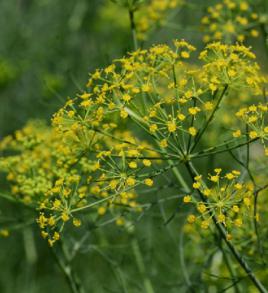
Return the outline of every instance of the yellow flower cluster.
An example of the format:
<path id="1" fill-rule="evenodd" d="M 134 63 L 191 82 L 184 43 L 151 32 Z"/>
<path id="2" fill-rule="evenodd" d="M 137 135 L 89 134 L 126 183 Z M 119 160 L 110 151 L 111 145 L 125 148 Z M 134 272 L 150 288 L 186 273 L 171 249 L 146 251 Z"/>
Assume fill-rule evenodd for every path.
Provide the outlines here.
<path id="1" fill-rule="evenodd" d="M 121 178 L 120 184 L 128 187 L 117 184 L 111 170 L 108 174 L 111 178 L 107 178 L 105 171 L 101 166 L 102 157 L 107 157 L 106 164 L 109 158 L 113 163 L 112 150 L 110 154 L 100 151 L 100 145 L 94 145 L 94 141 L 89 132 L 83 132 L 83 141 L 90 140 L 94 147 L 89 143 L 84 145 L 79 138 L 80 133 L 68 131 L 63 134 L 39 121 L 32 121 L 23 128 L 15 133 L 15 137 L 8 136 L 0 143 L 0 150 L 5 153 L 0 160 L 0 171 L 7 173 L 7 179 L 11 184 L 11 192 L 18 201 L 31 206 L 39 211 L 37 221 L 42 231 L 42 235 L 52 245 L 60 238 L 60 234 L 66 222 L 70 221 L 78 228 L 82 221 L 73 215 L 88 206 L 94 210 L 97 217 L 103 215 L 108 211 L 117 219 L 116 223 L 121 226 L 124 221 L 121 215 L 124 210 L 129 210 L 139 212 L 140 208 L 136 201 L 136 194 L 133 188 L 137 183 L 132 184 L 130 174 L 135 160 L 133 156 L 140 153 L 144 144 L 137 141 L 141 148 L 137 151 L 131 143 L 131 134 L 123 133 L 126 143 L 115 144 L 107 137 L 106 142 L 111 151 L 114 147 L 119 153 L 125 151 L 133 160 L 126 159 L 126 165 L 129 161 L 129 166 L 124 166 L 120 175 L 125 181 Z M 149 167 L 152 161 L 143 158 L 143 165 Z M 141 184 L 151 185 L 150 178 L 144 178 Z M 119 170 L 119 166 L 115 165 L 115 170 Z"/>
<path id="2" fill-rule="evenodd" d="M 262 83 L 266 80 L 259 74 L 259 65 L 254 61 L 256 58 L 255 54 L 251 52 L 250 48 L 238 44 L 232 45 L 226 45 L 219 42 L 208 44 L 204 51 L 200 55 L 200 59 L 205 61 L 207 64 L 203 67 L 206 69 L 203 79 L 204 83 L 209 81 L 209 87 L 211 91 L 215 91 L 219 85 L 225 84 L 232 88 L 247 89 L 253 89 L 256 95 L 262 93 Z"/>
<path id="3" fill-rule="evenodd" d="M 257 105 L 253 104 L 247 107 L 244 107 L 239 110 L 236 114 L 236 115 L 239 119 L 243 121 L 243 124 L 247 126 L 247 133 L 245 133 L 249 138 L 251 140 L 260 139 L 260 140 L 264 146 L 266 156 L 268 156 L 268 149 L 267 145 L 268 135 L 268 120 L 267 122 L 268 114 L 268 104 L 266 103 L 261 103 Z M 242 135 L 244 129 L 238 129 L 232 133 L 234 137 L 238 137 Z"/>
<path id="4" fill-rule="evenodd" d="M 92 210 L 93 221 L 109 212 L 119 226 L 127 222 L 128 211 L 140 212 L 141 208 L 136 199 L 139 188 L 152 188 L 155 183 L 154 178 L 171 166 L 159 167 L 158 162 L 166 163 L 168 158 L 178 161 L 184 161 L 196 139 L 217 107 L 217 103 L 226 93 L 226 88 L 244 88 L 255 93 L 259 93 L 262 79 L 259 74 L 259 69 L 254 60 L 255 56 L 246 47 L 238 45 L 229 46 L 218 43 L 210 44 L 198 55 L 204 64 L 196 68 L 188 64 L 188 59 L 196 49 L 184 40 L 174 40 L 172 47 L 165 45 L 158 45 L 145 50 L 138 50 L 121 59 L 116 60 L 106 68 L 97 70 L 91 74 L 87 84 L 87 89 L 68 101 L 53 117 L 51 128 L 40 122 L 31 122 L 15 134 L 15 138 L 7 137 L 0 143 L 0 149 L 4 154 L 0 161 L 0 170 L 7 173 L 7 178 L 12 184 L 12 192 L 17 199 L 38 209 L 38 223 L 42 231 L 42 235 L 52 245 L 58 240 L 66 222 L 72 221 L 74 226 L 79 227 L 82 221 L 74 215 L 86 209 Z"/>
<path id="5" fill-rule="evenodd" d="M 188 223 L 196 223 L 201 226 L 202 229 L 208 229 L 212 221 L 212 217 L 215 217 L 216 221 L 226 226 L 227 231 L 230 232 L 234 227 L 237 228 L 241 227 L 246 219 L 252 218 L 253 214 L 252 210 L 254 197 L 253 194 L 253 185 L 241 183 L 238 179 L 240 175 L 240 171 L 234 170 L 228 173 L 222 174 L 222 168 L 216 168 L 213 174 L 209 174 L 208 179 L 208 183 L 206 184 L 201 175 L 195 177 L 195 181 L 193 184 L 193 189 L 197 190 L 199 194 L 187 195 L 183 198 L 184 203 L 191 203 L 195 205 L 198 215 L 190 214 L 188 217 Z M 203 199 L 200 201 L 200 193 Z"/>
<path id="6" fill-rule="evenodd" d="M 81 132 L 80 139 L 84 143 L 83 129 L 97 134 L 93 140 L 97 142 L 99 136 L 112 136 L 117 140 L 115 132 L 117 128 L 121 128 L 128 123 L 134 123 L 140 127 L 148 139 L 154 141 L 153 150 L 160 155 L 168 154 L 177 157 L 182 155 L 182 149 L 187 139 L 197 136 L 199 129 L 203 127 L 210 114 L 215 108 L 216 98 L 224 94 L 224 88 L 228 87 L 232 89 L 245 88 L 255 93 L 260 92 L 262 79 L 259 72 L 259 68 L 254 60 L 255 56 L 248 48 L 238 45 L 231 46 L 215 43 L 208 45 L 205 50 L 200 53 L 199 58 L 204 62 L 203 66 L 194 69 L 186 62 L 195 48 L 183 40 L 175 40 L 173 49 L 166 45 L 158 45 L 146 50 L 139 50 L 122 59 L 117 60 L 103 70 L 97 70 L 91 75 L 87 84 L 88 90 L 67 102 L 64 108 L 54 115 L 53 123 L 56 128 L 63 132 Z"/>
<path id="7" fill-rule="evenodd" d="M 228 43 L 236 41 L 243 42 L 247 36 L 258 37 L 259 33 L 258 29 L 256 27 L 258 26 L 259 18 L 258 14 L 254 12 L 254 7 L 251 1 L 245 0 L 222 0 L 217 4 L 208 8 L 208 15 L 204 16 L 201 22 L 203 26 L 203 29 L 206 33 L 203 39 L 205 43 L 215 40 L 222 40 Z"/>

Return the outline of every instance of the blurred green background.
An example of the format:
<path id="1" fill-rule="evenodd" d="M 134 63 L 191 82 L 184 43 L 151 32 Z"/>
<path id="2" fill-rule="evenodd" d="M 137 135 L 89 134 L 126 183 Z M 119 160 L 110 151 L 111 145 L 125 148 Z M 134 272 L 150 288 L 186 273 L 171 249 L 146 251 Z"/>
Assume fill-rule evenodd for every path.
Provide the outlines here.
<path id="1" fill-rule="evenodd" d="M 75 95 L 82 89 L 86 82 L 89 72 L 94 69 L 105 66 L 115 57 L 120 57 L 132 48 L 132 41 L 128 21 L 128 14 L 127 10 L 120 9 L 112 3 L 107 5 L 110 0 L 60 0 L 56 1 L 50 0 L 9 0 L 0 2 L 0 99 L 1 103 L 0 112 L 0 137 L 10 133 L 18 128 L 30 118 L 49 118 L 54 111 L 62 105 L 66 97 Z M 200 39 L 194 30 L 188 29 L 184 25 L 181 30 L 173 29 L 159 29 L 144 45 L 172 39 L 172 37 L 184 37 L 189 40 Z M 172 22 L 192 25 L 191 21 L 197 25 L 206 1 L 196 1 L 203 2 L 199 10 L 195 10 L 195 18 L 189 17 L 192 12 L 186 9 L 176 11 L 177 16 Z"/>
<path id="2" fill-rule="evenodd" d="M 0 0 L 0 139 L 18 129 L 28 120 L 34 118 L 50 120 L 51 115 L 62 105 L 68 96 L 72 97 L 83 90 L 89 72 L 107 65 L 115 58 L 119 58 L 132 49 L 132 41 L 128 22 L 128 14 L 117 7 L 107 6 L 107 0 Z M 89 232 L 82 250 L 73 263 L 89 292 L 143 292 L 143 285 L 146 280 L 139 261 L 137 244 L 132 236 L 119 228 L 95 229 L 88 227 L 89 231 L 93 229 L 94 233 Z M 37 226 L 34 233 L 26 226 L 21 232 L 15 233 L 6 239 L 0 238 L 0 262 L 1 266 L 0 293 L 45 293 L 70 292 L 63 275 L 54 261 L 52 253 L 45 242 L 40 239 Z M 178 234 L 174 236 L 170 231 L 176 231 L 183 213 L 176 216 L 176 221 L 167 226 L 162 223 L 174 212 L 175 201 L 167 209 L 169 213 L 160 205 L 152 209 L 149 217 L 145 215 L 136 227 L 139 238 L 139 246 L 145 257 L 144 264 L 149 270 L 156 292 L 189 292 L 183 285 L 183 262 L 180 258 L 179 250 L 182 249 Z M 175 10 L 171 28 L 158 28 L 144 44 L 145 48 L 152 43 L 167 42 L 174 38 L 184 38 L 198 47 L 202 46 L 202 36 L 198 27 L 202 16 L 207 6 L 218 1 L 194 0 L 186 7 Z M 197 256 L 202 254 L 196 247 L 194 253 L 191 248 L 188 252 L 193 260 L 191 267 L 196 284 L 201 284 L 200 267 L 207 265 L 201 263 Z M 10 221 L 24 222 L 28 215 L 17 206 L 8 205 L 1 200 L 1 204 L 10 216 Z M 262 65 L 267 64 L 267 58 L 263 52 L 264 46 L 261 40 L 254 40 L 253 44 L 263 59 Z M 125 291 L 124 286 L 133 289 Z M 70 243 L 74 241 L 70 234 Z M 15 212 L 17 219 L 12 218 Z"/>

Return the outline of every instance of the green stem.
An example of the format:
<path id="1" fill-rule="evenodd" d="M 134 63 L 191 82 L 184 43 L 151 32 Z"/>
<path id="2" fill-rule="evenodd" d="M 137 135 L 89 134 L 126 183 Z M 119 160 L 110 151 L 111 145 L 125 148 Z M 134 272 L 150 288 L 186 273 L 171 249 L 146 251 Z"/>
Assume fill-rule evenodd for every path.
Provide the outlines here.
<path id="1" fill-rule="evenodd" d="M 191 155 L 191 159 L 193 159 L 205 157 L 212 155 L 218 154 L 230 151 L 231 150 L 233 150 L 254 142 L 260 139 L 259 137 L 252 139 L 243 143 L 233 146 L 232 147 L 220 150 L 218 150 L 211 152 L 203 152 L 196 153 Z"/>
<path id="2" fill-rule="evenodd" d="M 214 118 L 215 114 L 219 108 L 221 102 L 228 88 L 228 84 L 227 86 L 226 84 L 218 100 L 216 105 L 209 118 L 206 122 L 205 125 L 201 131 L 197 136 L 194 144 L 190 152 L 192 152 L 195 148 L 202 137 L 207 128 Z M 215 94 L 216 96 L 216 91 Z"/>
<path id="3" fill-rule="evenodd" d="M 182 186 L 184 189 L 186 193 L 190 192 L 190 189 L 188 185 L 181 174 L 181 173 L 176 165 L 175 167 L 173 162 L 169 160 L 168 162 L 171 167 L 173 163 L 172 171 L 174 175 L 179 182 Z"/>
<path id="4" fill-rule="evenodd" d="M 130 24 L 132 36 L 134 49 L 135 51 L 138 50 L 138 44 L 136 30 L 136 26 L 134 18 L 134 10 L 131 8 L 129 8 L 129 14 Z"/>
<path id="5" fill-rule="evenodd" d="M 137 239 L 133 239 L 131 243 L 134 255 L 136 260 L 137 266 L 143 278 L 144 289 L 146 293 L 154 293 L 154 290 L 152 284 L 150 280 L 147 276 L 145 267 L 144 263 L 140 249 Z"/>
<path id="6" fill-rule="evenodd" d="M 180 233 L 179 246 L 180 263 L 182 268 L 182 273 L 188 289 L 192 292 L 194 293 L 193 284 L 191 282 L 187 268 L 185 263 L 184 254 L 184 233 L 183 226 Z"/>
<path id="7" fill-rule="evenodd" d="M 220 248 L 223 254 L 223 257 L 227 268 L 229 272 L 231 279 L 235 282 L 233 283 L 234 285 L 235 291 L 236 293 L 240 293 L 241 292 L 239 288 L 238 282 L 240 281 L 236 276 L 235 270 L 230 262 L 229 258 L 224 249 L 222 246 L 221 240 L 220 242 Z"/>

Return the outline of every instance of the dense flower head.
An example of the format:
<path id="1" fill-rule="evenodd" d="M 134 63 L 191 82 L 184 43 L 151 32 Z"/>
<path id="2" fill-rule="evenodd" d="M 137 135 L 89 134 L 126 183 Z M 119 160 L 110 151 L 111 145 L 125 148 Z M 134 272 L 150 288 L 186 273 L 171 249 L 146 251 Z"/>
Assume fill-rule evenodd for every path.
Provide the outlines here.
<path id="1" fill-rule="evenodd" d="M 268 157 L 268 149 L 267 145 L 268 135 L 268 114 L 267 116 L 268 110 L 268 103 L 260 103 L 258 104 L 253 104 L 247 107 L 242 108 L 235 114 L 243 123 L 242 129 L 237 129 L 233 134 L 233 136 L 244 133 L 246 135 L 252 140 L 259 139 L 264 146 L 265 150 L 265 153 Z M 245 127 L 243 128 L 246 124 L 246 132 Z"/>
<path id="2" fill-rule="evenodd" d="M 252 208 L 253 210 L 254 189 L 251 183 L 244 183 L 240 181 L 240 171 L 236 170 L 233 170 L 224 174 L 221 168 L 217 168 L 203 180 L 201 175 L 195 177 L 195 181 L 193 184 L 193 189 L 199 192 L 193 192 L 193 195 L 186 195 L 183 199 L 184 203 L 191 203 L 195 205 L 198 215 L 190 214 L 188 217 L 188 222 L 193 223 L 195 222 L 204 229 L 208 229 L 212 221 L 212 218 L 215 217 L 216 221 L 224 225 L 230 234 L 234 228 L 239 228 L 243 226 L 244 222 L 253 217 Z M 200 194 L 202 195 L 202 199 L 200 201 Z"/>
<path id="3" fill-rule="evenodd" d="M 85 128 L 92 133 L 97 133 L 93 140 L 97 143 L 99 135 L 106 136 L 113 136 L 116 140 L 116 129 L 123 129 L 128 125 L 137 125 L 142 131 L 150 144 L 154 142 L 153 149 L 160 154 L 167 154 L 175 156 L 180 156 L 184 152 L 177 146 L 183 146 L 188 138 L 197 136 L 200 129 L 217 106 L 217 99 L 225 93 L 226 88 L 235 89 L 245 88 L 253 94 L 260 93 L 262 80 L 258 66 L 255 62 L 255 55 L 247 48 L 238 44 L 230 46 L 219 43 L 210 44 L 198 55 L 204 64 L 199 67 L 193 67 L 187 61 L 192 53 L 196 50 L 192 45 L 183 40 L 175 40 L 173 46 L 163 45 L 154 46 L 146 50 L 138 50 L 121 59 L 116 60 L 110 65 L 104 69 L 99 69 L 90 75 L 87 85 L 87 90 L 83 92 L 73 99 L 69 100 L 63 108 L 54 115 L 53 124 L 60 132 L 83 132 Z M 79 138 L 83 143 L 83 134 Z"/>
<path id="4" fill-rule="evenodd" d="M 226 84 L 232 87 L 241 89 L 245 88 L 250 90 L 254 89 L 256 93 L 260 94 L 262 90 L 261 84 L 266 80 L 259 74 L 259 65 L 254 61 L 256 58 L 255 54 L 251 52 L 250 48 L 238 44 L 232 45 L 227 45 L 219 42 L 215 42 L 206 46 L 206 48 L 200 55 L 200 59 L 208 63 L 204 66 L 206 70 L 204 81 L 210 80 L 209 88 L 216 90 L 219 84 Z"/>
<path id="5" fill-rule="evenodd" d="M 203 26 L 203 29 L 206 33 L 203 39 L 205 43 L 215 40 L 223 40 L 228 43 L 235 41 L 243 42 L 247 36 L 255 37 L 259 37 L 259 32 L 257 28 L 259 22 L 259 18 L 258 14 L 254 10 L 254 1 L 242 0 L 223 0 L 213 6 L 210 6 L 207 11 L 207 15 L 203 17 L 201 22 Z"/>
<path id="6" fill-rule="evenodd" d="M 131 172 L 135 169 L 140 172 L 151 165 L 151 161 L 145 158 L 141 160 L 142 166 L 136 160 L 148 146 L 142 142 L 135 140 L 139 147 L 137 148 L 130 133 L 122 133 L 125 142 L 116 143 L 107 136 L 102 142 L 110 149 L 110 153 L 101 150 L 101 144 L 81 144 L 76 133 L 67 132 L 62 133 L 57 130 L 47 126 L 41 121 L 30 121 L 23 129 L 16 132 L 14 137 L 10 136 L 1 141 L 0 148 L 3 153 L 0 162 L 0 170 L 8 175 L 6 180 L 10 181 L 12 195 L 18 200 L 37 209 L 39 213 L 37 221 L 42 231 L 42 235 L 52 245 L 60 238 L 60 234 L 66 222 L 72 221 L 73 225 L 77 227 L 81 226 L 81 220 L 73 215 L 85 207 L 91 208 L 96 215 L 102 216 L 108 212 L 118 219 L 117 224 L 122 225 L 125 221 L 121 214 L 130 211 L 138 212 L 142 210 L 136 200 L 137 194 L 133 188 L 139 184 L 151 186 L 151 179 L 143 176 L 141 180 L 135 179 Z M 116 173 L 119 168 L 112 156 L 125 152 L 126 160 L 121 172 Z M 93 143 L 90 131 L 84 131 L 83 135 Z M 105 171 L 105 164 L 114 164 L 114 170 Z M 150 149 L 145 152 L 151 155 Z"/>

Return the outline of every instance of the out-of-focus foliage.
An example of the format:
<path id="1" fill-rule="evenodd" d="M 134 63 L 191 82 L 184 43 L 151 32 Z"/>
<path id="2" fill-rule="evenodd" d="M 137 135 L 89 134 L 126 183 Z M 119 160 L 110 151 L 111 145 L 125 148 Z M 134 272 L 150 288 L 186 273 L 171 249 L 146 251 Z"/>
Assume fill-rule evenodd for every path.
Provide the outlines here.
<path id="1" fill-rule="evenodd" d="M 112 58 L 121 54 L 122 48 L 129 48 L 130 46 L 126 39 L 116 38 L 118 42 L 114 43 L 114 36 L 118 36 L 116 31 L 105 37 L 105 42 L 98 31 L 96 18 L 98 9 L 102 1 L 87 0 L 75 1 L 53 1 L 49 0 L 35 1 L 21 1 L 13 0 L 0 2 L 0 24 L 2 28 L 0 34 L 0 95 L 1 99 L 0 120 L 1 127 L 0 136 L 16 129 L 18 125 L 31 118 L 48 118 L 59 106 L 66 97 L 76 92 L 85 81 L 89 70 L 105 64 Z M 107 44 L 110 43 L 110 50 L 105 51 Z"/>

